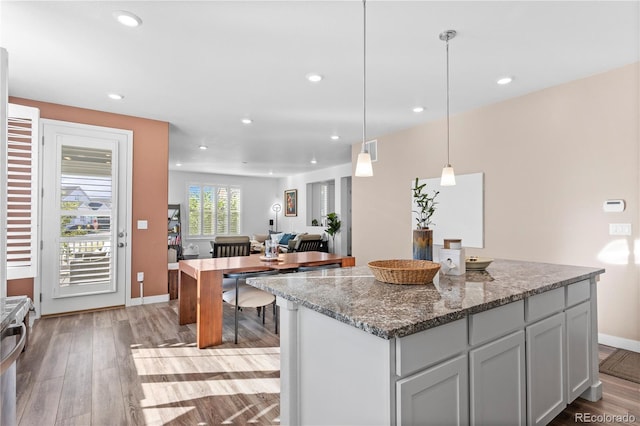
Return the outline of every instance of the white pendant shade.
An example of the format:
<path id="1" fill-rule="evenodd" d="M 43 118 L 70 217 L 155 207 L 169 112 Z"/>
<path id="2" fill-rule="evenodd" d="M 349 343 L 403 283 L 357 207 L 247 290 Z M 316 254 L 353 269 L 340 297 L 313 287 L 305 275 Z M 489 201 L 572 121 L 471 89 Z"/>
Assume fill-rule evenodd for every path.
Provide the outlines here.
<path id="1" fill-rule="evenodd" d="M 360 177 L 369 177 L 373 176 L 373 172 L 370 154 L 367 152 L 362 152 L 358 154 L 358 155 L 355 173 L 355 176 Z"/>
<path id="2" fill-rule="evenodd" d="M 453 167 L 449 164 L 443 168 L 441 177 L 441 181 L 440 185 L 443 186 L 452 186 L 456 185 L 455 176 Z"/>

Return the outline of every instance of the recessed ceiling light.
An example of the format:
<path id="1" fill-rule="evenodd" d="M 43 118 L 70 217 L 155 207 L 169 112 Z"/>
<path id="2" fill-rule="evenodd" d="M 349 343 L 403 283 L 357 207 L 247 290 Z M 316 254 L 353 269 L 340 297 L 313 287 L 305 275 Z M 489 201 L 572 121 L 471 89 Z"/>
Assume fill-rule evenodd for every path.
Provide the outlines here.
<path id="1" fill-rule="evenodd" d="M 424 111 L 424 107 L 420 106 L 417 106 L 413 108 L 412 111 L 416 113 L 419 113 Z"/>
<path id="2" fill-rule="evenodd" d="M 240 121 L 244 124 L 251 124 L 252 122 L 252 120 L 248 118 L 244 118 Z"/>
<path id="3" fill-rule="evenodd" d="M 120 100 L 124 99 L 124 96 L 116 93 L 109 93 L 108 96 L 110 99 L 115 100 Z"/>
<path id="4" fill-rule="evenodd" d="M 136 15 L 130 12 L 126 11 L 119 10 L 113 12 L 113 15 L 118 22 L 128 27 L 136 27 L 142 24 L 142 20 Z"/>
<path id="5" fill-rule="evenodd" d="M 339 140 L 340 138 L 341 137 L 337 135 L 333 135 L 329 138 L 331 138 L 331 140 Z"/>
<path id="6" fill-rule="evenodd" d="M 312 158 L 310 162 L 312 164 L 317 164 L 317 160 L 314 158 Z"/>
<path id="7" fill-rule="evenodd" d="M 182 163 L 178 162 L 174 165 L 177 167 L 181 167 L 182 165 Z"/>
<path id="8" fill-rule="evenodd" d="M 314 73 L 310 73 L 306 75 L 307 80 L 314 83 L 319 82 L 323 79 L 323 76 L 319 74 Z"/>
<path id="9" fill-rule="evenodd" d="M 199 148 L 201 150 L 206 150 L 209 148 L 205 145 L 200 145 Z"/>
<path id="10" fill-rule="evenodd" d="M 497 80 L 497 84 L 501 85 L 505 85 L 510 83 L 514 80 L 513 79 L 512 77 L 504 77 Z"/>

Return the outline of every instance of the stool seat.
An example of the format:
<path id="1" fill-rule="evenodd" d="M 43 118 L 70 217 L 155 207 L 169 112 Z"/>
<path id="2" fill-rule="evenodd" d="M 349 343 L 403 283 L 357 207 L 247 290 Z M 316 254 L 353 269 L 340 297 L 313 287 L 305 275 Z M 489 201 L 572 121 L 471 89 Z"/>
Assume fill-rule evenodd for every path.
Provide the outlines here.
<path id="1" fill-rule="evenodd" d="M 274 314 L 275 332 L 278 333 L 278 327 L 277 310 L 275 302 L 276 299 L 274 295 L 246 284 L 246 278 L 268 275 L 274 275 L 278 273 L 277 270 L 264 271 L 240 273 L 233 273 L 225 274 L 223 280 L 223 291 L 222 295 L 223 301 L 235 306 L 234 320 L 235 326 L 235 332 L 234 341 L 237 345 L 238 329 L 238 309 L 248 307 L 259 308 L 258 311 L 262 310 L 262 320 L 264 325 L 265 319 L 265 307 L 271 303 L 274 308 Z M 235 284 L 231 287 L 229 284 L 232 279 Z"/>
<path id="2" fill-rule="evenodd" d="M 238 289 L 237 294 L 235 288 L 224 292 L 222 296 L 224 301 L 232 305 L 236 305 L 240 307 L 248 307 L 253 308 L 262 307 L 271 304 L 275 301 L 275 296 L 272 294 L 246 284 L 238 284 Z M 240 295 L 237 298 L 236 294 Z"/>

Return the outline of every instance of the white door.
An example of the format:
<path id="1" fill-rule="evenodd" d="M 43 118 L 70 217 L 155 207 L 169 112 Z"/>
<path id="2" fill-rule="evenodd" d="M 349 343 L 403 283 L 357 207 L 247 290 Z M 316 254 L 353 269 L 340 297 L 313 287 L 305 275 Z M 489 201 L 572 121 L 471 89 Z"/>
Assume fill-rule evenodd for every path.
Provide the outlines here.
<path id="1" fill-rule="evenodd" d="M 127 269 L 129 253 L 129 219 L 127 214 L 130 201 L 129 167 L 132 132 L 128 131 L 49 120 L 43 120 L 43 132 L 44 138 L 43 157 L 42 247 L 41 310 L 43 315 L 125 305 L 129 276 Z"/>

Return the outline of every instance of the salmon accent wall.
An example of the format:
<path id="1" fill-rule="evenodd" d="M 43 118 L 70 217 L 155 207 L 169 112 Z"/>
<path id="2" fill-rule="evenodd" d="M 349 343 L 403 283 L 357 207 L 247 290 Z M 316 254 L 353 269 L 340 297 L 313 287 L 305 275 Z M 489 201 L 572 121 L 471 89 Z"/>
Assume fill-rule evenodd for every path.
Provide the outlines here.
<path id="1" fill-rule="evenodd" d="M 484 215 L 485 249 L 467 249 L 467 254 L 491 257 L 606 268 L 598 287 L 599 333 L 640 342 L 640 64 L 636 63 L 624 67 L 550 88 L 456 115 L 451 117 L 451 161 L 457 174 L 484 172 Z M 378 137 L 378 160 L 374 165 L 374 176 L 370 178 L 353 177 L 353 254 L 360 266 L 373 259 L 412 258 L 411 183 L 415 177 L 428 178 L 439 177 L 446 158 L 446 120 L 438 120 L 396 133 Z M 604 213 L 602 206 L 606 199 L 625 199 L 627 207 L 623 213 Z M 609 235 L 609 223 L 630 223 L 633 231 L 631 236 Z M 352 162 L 354 166 L 361 145 L 356 143 L 352 149 Z"/>
<path id="2" fill-rule="evenodd" d="M 26 295 L 30 297 L 30 299 L 34 300 L 33 293 L 33 278 L 25 278 L 23 279 L 16 279 L 7 281 L 7 296 L 17 296 Z"/>
<path id="3" fill-rule="evenodd" d="M 131 238 L 131 298 L 139 298 L 139 288 L 136 277 L 137 272 L 145 272 L 144 297 L 168 294 L 168 277 L 166 228 L 168 197 L 168 163 L 169 123 L 159 121 L 67 106 L 19 98 L 10 97 L 8 102 L 39 108 L 41 118 L 129 130 L 133 131 L 133 164 Z M 18 283 L 8 281 L 8 291 L 26 290 L 24 282 Z M 137 220 L 148 220 L 148 230 L 136 230 Z M 33 296 L 33 284 L 30 292 Z"/>

